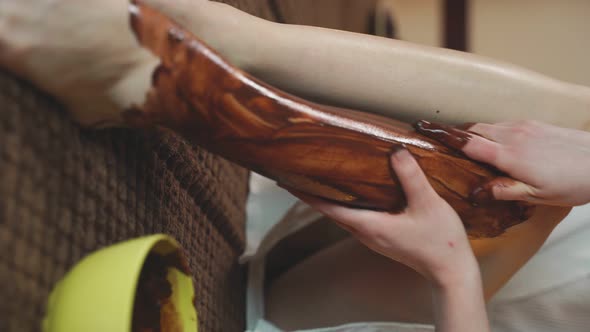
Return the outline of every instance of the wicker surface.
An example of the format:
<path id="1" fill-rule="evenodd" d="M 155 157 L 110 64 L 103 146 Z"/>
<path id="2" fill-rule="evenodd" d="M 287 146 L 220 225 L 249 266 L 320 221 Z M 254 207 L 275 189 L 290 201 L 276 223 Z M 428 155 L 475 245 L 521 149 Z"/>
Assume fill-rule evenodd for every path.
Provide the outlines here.
<path id="1" fill-rule="evenodd" d="M 147 134 L 122 129 L 99 131 L 84 130 L 71 121 L 59 105 L 26 83 L 0 71 L 0 253 L 0 331 L 26 332 L 39 330 L 48 293 L 65 272 L 87 254 L 107 245 L 146 234 L 165 233 L 174 236 L 187 251 L 196 286 L 196 301 L 201 331 L 242 331 L 245 325 L 245 273 L 236 261 L 244 246 L 244 205 L 247 194 L 247 172 L 224 160 L 189 146 L 173 134 L 163 132 Z M 223 1 L 256 15 L 269 19 L 274 18 L 267 1 L 258 0 Z M 294 0 L 282 10 L 289 23 L 296 23 L 305 16 L 300 10 L 295 14 Z M 313 2 L 305 1 L 305 7 L 313 14 Z M 323 15 L 340 15 L 341 11 L 333 11 Z M 320 24 L 316 16 L 311 23 Z"/>
<path id="2" fill-rule="evenodd" d="M 166 233 L 176 237 L 187 251 L 196 283 L 197 306 L 203 331 L 240 331 L 244 324 L 244 275 L 235 261 L 243 247 L 244 202 L 247 194 L 247 172 L 201 150 L 194 150 L 173 135 L 162 133 L 147 136 L 128 130 L 84 131 L 70 121 L 55 105 L 14 79 L 1 75 L 0 80 L 0 140 L 0 249 L 2 253 L 0 266 L 0 331 L 34 331 L 38 328 L 48 293 L 52 286 L 70 267 L 87 253 L 109 244 L 146 234 Z"/>

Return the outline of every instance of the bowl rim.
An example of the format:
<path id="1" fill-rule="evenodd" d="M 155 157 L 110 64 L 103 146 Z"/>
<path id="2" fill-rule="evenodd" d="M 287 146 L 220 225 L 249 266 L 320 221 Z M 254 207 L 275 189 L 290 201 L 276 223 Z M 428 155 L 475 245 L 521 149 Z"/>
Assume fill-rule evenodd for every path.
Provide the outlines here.
<path id="1" fill-rule="evenodd" d="M 128 276 L 123 283 L 130 286 L 124 288 L 125 294 L 122 298 L 122 300 L 117 306 L 122 309 L 121 317 L 125 317 L 121 321 L 120 327 L 126 332 L 131 331 L 133 319 L 133 311 L 135 304 L 135 296 L 137 292 L 137 288 L 142 269 L 149 254 L 154 253 L 165 255 L 174 252 L 178 252 L 184 260 L 187 258 L 179 243 L 172 236 L 165 234 L 152 234 L 114 243 L 94 251 L 86 255 L 73 265 L 55 285 L 51 291 L 48 298 L 44 317 L 42 321 L 42 331 L 47 332 L 54 332 L 59 330 L 68 315 L 64 315 L 63 310 L 56 309 L 61 297 L 65 296 L 67 298 L 68 293 L 63 291 L 64 285 L 72 282 L 79 278 L 79 275 L 84 275 L 87 271 L 88 266 L 92 266 L 93 258 L 98 257 L 102 253 L 108 252 L 110 255 L 119 249 L 128 250 L 135 245 L 134 252 L 130 254 L 133 260 L 130 264 L 128 271 Z M 194 289 L 194 281 L 192 278 L 192 272 L 187 275 L 191 280 Z"/>

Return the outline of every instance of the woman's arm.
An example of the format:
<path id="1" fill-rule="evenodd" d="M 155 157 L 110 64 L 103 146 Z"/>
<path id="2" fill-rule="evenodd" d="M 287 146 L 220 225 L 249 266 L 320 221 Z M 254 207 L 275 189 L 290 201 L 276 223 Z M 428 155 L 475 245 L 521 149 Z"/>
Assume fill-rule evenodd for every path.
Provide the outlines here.
<path id="1" fill-rule="evenodd" d="M 403 120 L 429 119 L 449 123 L 472 122 L 494 122 L 523 119 L 533 119 L 571 128 L 588 129 L 590 121 L 590 93 L 588 88 L 565 83 L 517 67 L 474 55 L 359 34 L 319 28 L 279 24 L 260 19 L 223 4 L 205 0 L 143 0 L 158 8 L 188 28 L 235 64 L 267 81 L 292 92 L 327 103 L 381 113 Z M 0 64 L 30 80 L 55 95 L 66 104 L 81 123 L 88 125 L 106 125 L 122 124 L 118 110 L 139 104 L 149 87 L 150 77 L 157 60 L 137 45 L 129 28 L 127 9 L 129 0 L 104 0 L 96 10 L 88 10 L 88 4 L 73 0 L 23 0 L 0 2 Z"/>
<path id="2" fill-rule="evenodd" d="M 409 120 L 434 117 L 445 122 L 486 121 L 495 122 L 521 118 L 534 118 L 574 128 L 587 128 L 590 104 L 587 89 L 559 82 L 509 66 L 505 67 L 481 58 L 451 51 L 418 46 L 396 41 L 324 29 L 283 25 L 261 20 L 223 4 L 201 0 L 148 0 L 190 29 L 238 65 L 290 90 L 338 104 L 384 112 L 392 116 Z M 0 64 L 32 81 L 56 96 L 67 105 L 78 121 L 86 125 L 105 126 L 121 124 L 120 110 L 141 104 L 149 85 L 157 60 L 135 43 L 128 22 L 128 0 L 103 0 L 95 10 L 89 10 L 89 3 L 73 0 L 20 0 L 16 1 L 0 1 Z M 552 214 L 538 214 L 533 218 L 542 219 L 543 223 L 528 221 L 500 238 L 474 242 L 478 253 L 486 252 L 482 267 L 485 286 L 494 285 L 493 291 L 509 278 L 540 246 L 565 213 L 554 209 Z"/>
<path id="3" fill-rule="evenodd" d="M 505 121 L 511 119 L 535 118 L 576 128 L 586 128 L 590 120 L 590 101 L 588 89 L 553 80 L 541 75 L 509 65 L 463 53 L 415 45 L 386 39 L 325 29 L 277 24 L 259 19 L 222 4 L 205 1 L 178 1 L 146 0 L 186 26 L 239 66 L 288 90 L 333 103 L 383 112 L 393 117 L 414 120 L 422 117 L 435 118 L 445 122 L 488 121 Z M 480 263 L 486 298 L 490 297 L 538 250 L 554 228 L 569 212 L 568 208 L 542 207 L 528 222 L 510 229 L 499 238 L 475 240 L 471 243 Z"/>
<path id="4" fill-rule="evenodd" d="M 187 1 L 145 0 L 177 20 L 236 64 L 262 79 L 292 92 L 324 102 L 385 114 L 403 120 L 434 119 L 448 123 L 477 122 L 494 122 L 512 120 L 533 119 L 571 128 L 590 129 L 590 88 L 561 82 L 519 67 L 470 54 L 365 35 L 313 27 L 278 24 L 260 19 L 223 4 L 206 1 Z"/>

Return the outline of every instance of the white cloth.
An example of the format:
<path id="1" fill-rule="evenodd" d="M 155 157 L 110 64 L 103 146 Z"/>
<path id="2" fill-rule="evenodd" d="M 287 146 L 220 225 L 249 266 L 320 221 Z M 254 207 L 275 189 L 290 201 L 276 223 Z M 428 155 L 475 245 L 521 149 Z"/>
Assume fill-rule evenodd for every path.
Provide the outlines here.
<path id="1" fill-rule="evenodd" d="M 369 323 L 356 323 L 343 325 L 336 327 L 313 329 L 299 330 L 295 332 L 433 332 L 434 328 L 431 326 L 412 324 L 394 323 L 387 323 L 371 322 Z M 253 331 L 256 332 L 283 332 L 282 331 L 270 323 L 264 320 L 260 320 Z"/>
<path id="2" fill-rule="evenodd" d="M 488 308 L 493 332 L 533 331 L 538 332 L 590 332 L 590 205 L 575 208 L 555 230 L 542 248 L 512 279 L 492 300 Z M 242 262 L 250 262 L 247 298 L 247 319 L 249 331 L 264 332 L 276 332 L 281 331 L 264 319 L 264 285 L 265 257 L 269 250 L 283 238 L 317 220 L 320 215 L 303 204 L 297 203 L 297 199 L 278 187 L 273 182 L 255 174 L 251 180 L 251 193 L 247 208 L 247 248 L 242 258 Z M 335 327 L 301 331 L 301 332 L 434 332 L 433 326 L 395 323 L 365 322 Z"/>
<path id="3" fill-rule="evenodd" d="M 585 332 L 590 331 L 590 204 L 580 207 L 574 208 L 565 220 L 561 222 L 541 249 L 511 280 L 492 300 L 489 305 L 489 314 L 492 330 L 496 332 L 530 331 L 541 332 Z"/>

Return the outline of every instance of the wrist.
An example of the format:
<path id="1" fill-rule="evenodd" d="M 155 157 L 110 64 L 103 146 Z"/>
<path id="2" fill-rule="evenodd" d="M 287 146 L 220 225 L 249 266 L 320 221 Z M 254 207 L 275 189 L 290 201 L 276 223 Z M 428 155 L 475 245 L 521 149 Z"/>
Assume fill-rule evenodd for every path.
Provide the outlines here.
<path id="1" fill-rule="evenodd" d="M 430 275 L 432 275 L 431 280 L 432 285 L 435 291 L 442 291 L 452 289 L 460 288 L 468 286 L 481 287 L 481 274 L 475 257 L 471 254 L 470 256 L 456 261 L 456 264 L 447 264 L 439 268 Z"/>
<path id="2" fill-rule="evenodd" d="M 436 327 L 436 331 L 489 331 L 489 324 L 486 311 L 485 301 L 479 269 L 470 267 L 456 271 L 461 273 L 451 274 L 444 274 L 432 284 L 432 297 L 434 305 Z"/>

